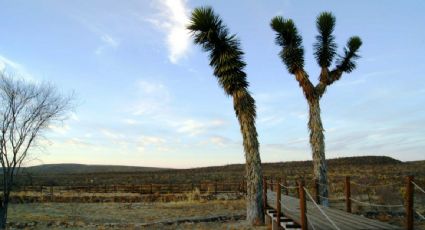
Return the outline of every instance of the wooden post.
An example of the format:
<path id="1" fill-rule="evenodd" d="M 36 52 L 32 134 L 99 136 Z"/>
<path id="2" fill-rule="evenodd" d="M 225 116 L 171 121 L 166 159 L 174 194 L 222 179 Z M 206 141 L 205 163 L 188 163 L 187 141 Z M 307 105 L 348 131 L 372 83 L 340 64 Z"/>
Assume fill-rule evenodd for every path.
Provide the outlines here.
<path id="1" fill-rule="evenodd" d="M 414 178 L 413 176 L 407 176 L 406 179 L 406 229 L 409 230 L 413 230 L 414 228 L 414 221 L 413 208 L 414 190 L 412 182 Z"/>
<path id="2" fill-rule="evenodd" d="M 320 200 L 319 187 L 319 183 L 318 179 L 314 179 L 313 187 L 316 201 L 317 204 L 320 204 Z"/>
<path id="3" fill-rule="evenodd" d="M 247 193 L 247 185 L 248 181 L 246 179 L 243 184 L 243 188 L 245 196 Z"/>
<path id="4" fill-rule="evenodd" d="M 214 187 L 215 185 L 214 191 L 216 195 L 218 191 L 218 189 L 217 180 L 216 182 L 215 180 L 215 184 Z"/>
<path id="5" fill-rule="evenodd" d="M 42 202 L 44 198 L 43 197 L 43 186 L 40 186 L 40 192 L 41 200 Z"/>
<path id="6" fill-rule="evenodd" d="M 351 193 L 350 178 L 351 177 L 347 176 L 345 178 L 345 199 L 346 207 L 346 211 L 350 213 L 352 212 L 351 203 Z"/>
<path id="7" fill-rule="evenodd" d="M 150 194 L 153 194 L 153 184 L 151 182 L 150 187 Z"/>
<path id="8" fill-rule="evenodd" d="M 266 212 L 267 204 L 267 181 L 265 177 L 263 177 L 263 208 L 264 212 Z"/>
<path id="9" fill-rule="evenodd" d="M 270 190 L 273 191 L 273 179 L 271 176 L 270 181 Z"/>
<path id="10" fill-rule="evenodd" d="M 288 197 L 289 193 L 288 185 L 286 177 L 284 179 L 285 193 Z"/>
<path id="11" fill-rule="evenodd" d="M 306 202 L 306 198 L 304 188 L 304 181 L 300 181 L 298 184 L 299 197 L 300 203 L 300 214 L 301 228 L 302 230 L 306 230 L 308 229 L 307 222 L 307 214 L 306 216 L 307 211 Z"/>
<path id="12" fill-rule="evenodd" d="M 276 186 L 277 197 L 276 202 L 277 220 L 276 220 L 278 228 L 280 227 L 281 211 L 281 189 L 280 180 L 278 180 L 278 184 L 277 182 Z"/>

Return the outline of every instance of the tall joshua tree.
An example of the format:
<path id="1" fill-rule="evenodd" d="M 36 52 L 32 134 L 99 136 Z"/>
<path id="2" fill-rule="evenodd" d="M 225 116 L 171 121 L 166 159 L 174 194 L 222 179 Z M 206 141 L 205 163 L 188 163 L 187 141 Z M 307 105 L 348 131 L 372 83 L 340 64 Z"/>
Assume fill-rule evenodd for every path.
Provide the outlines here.
<path id="1" fill-rule="evenodd" d="M 239 122 L 242 135 L 246 162 L 247 196 L 247 220 L 254 225 L 259 225 L 263 223 L 264 211 L 262 207 L 262 173 L 257 134 L 255 123 L 256 113 L 255 101 L 250 94 L 247 88 L 249 84 L 246 79 L 246 74 L 244 71 L 245 63 L 242 58 L 243 54 L 238 40 L 235 35 L 230 35 L 227 28 L 218 15 L 216 15 L 212 9 L 208 8 L 197 8 L 192 12 L 190 25 L 187 27 L 192 33 L 195 43 L 201 45 L 205 52 L 209 52 L 210 64 L 214 70 L 214 74 L 217 78 L 220 85 L 224 90 L 227 95 L 232 97 L 235 112 Z"/>
<path id="2" fill-rule="evenodd" d="M 329 85 L 340 79 L 343 73 L 349 73 L 355 69 L 356 65 L 355 60 L 359 57 L 357 52 L 362 44 L 361 39 L 356 36 L 350 37 L 344 50 L 343 55 L 338 55 L 335 66 L 331 71 L 330 68 L 336 54 L 337 47 L 333 33 L 335 25 L 335 18 L 330 12 L 323 12 L 317 17 L 316 24 L 319 33 L 314 44 L 314 55 L 318 64 L 321 68 L 318 82 L 315 87 L 311 82 L 308 75 L 304 69 L 304 50 L 302 44 L 302 39 L 297 30 L 293 21 L 279 16 L 272 19 L 271 24 L 272 29 L 276 32 L 276 36 L 275 40 L 276 44 L 282 47 L 279 55 L 289 72 L 294 75 L 303 91 L 309 106 L 309 120 L 308 125 L 310 132 L 310 143 L 313 157 L 314 173 L 314 177 L 319 183 L 319 194 L 322 198 L 321 203 L 328 207 L 328 195 L 327 168 L 325 154 L 325 147 L 322 122 L 320 115 L 320 100 Z"/>

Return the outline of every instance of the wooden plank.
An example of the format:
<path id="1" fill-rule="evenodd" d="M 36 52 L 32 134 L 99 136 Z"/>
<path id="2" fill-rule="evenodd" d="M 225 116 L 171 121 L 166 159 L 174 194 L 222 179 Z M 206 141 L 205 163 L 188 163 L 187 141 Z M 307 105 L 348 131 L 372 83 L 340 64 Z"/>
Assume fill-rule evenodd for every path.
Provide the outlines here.
<path id="1" fill-rule="evenodd" d="M 358 227 L 361 229 L 398 229 L 398 228 L 388 224 L 374 220 L 373 220 L 356 215 L 347 213 L 339 210 L 336 210 L 329 208 L 321 206 L 322 210 L 333 220 L 338 224 L 336 226 L 349 224 L 349 225 L 354 227 Z M 323 213 L 322 215 L 318 209 L 310 202 L 309 204 L 310 208 L 310 214 L 312 214 L 318 216 L 318 218 L 324 218 Z M 312 208 L 314 207 L 315 209 Z"/>
<path id="2" fill-rule="evenodd" d="M 357 229 L 355 228 L 364 229 L 398 229 L 398 227 L 393 226 L 377 221 L 354 215 L 348 215 L 344 211 L 335 210 L 323 207 L 324 212 L 333 220 L 338 223 L 337 226 L 342 225 L 346 225 L 353 226 L 348 229 Z M 310 204 L 310 210 L 310 218 L 319 219 L 325 219 L 328 223 L 329 227 L 334 228 L 324 217 L 315 206 L 314 209 L 311 202 Z M 297 203 L 298 202 L 294 202 L 295 197 L 291 199 L 287 199 L 286 203 L 292 207 L 296 207 Z"/>
<path id="3" fill-rule="evenodd" d="M 375 220 L 370 219 L 360 216 L 349 213 L 339 210 L 320 206 L 321 208 L 338 227 L 343 230 L 360 229 L 401 229 L 400 227 L 391 225 Z M 307 204 L 307 209 L 308 221 L 311 221 L 308 225 L 309 229 L 313 223 L 315 229 L 335 229 L 335 227 L 329 222 L 312 202 L 308 201 Z M 300 214 L 299 199 L 292 197 L 284 195 L 282 198 L 282 213 L 287 217 L 292 219 L 295 223 L 300 224 Z M 276 204 L 276 193 L 274 192 L 268 191 L 267 196 L 267 202 L 269 206 L 275 208 Z M 289 208 L 290 210 L 285 209 Z"/>

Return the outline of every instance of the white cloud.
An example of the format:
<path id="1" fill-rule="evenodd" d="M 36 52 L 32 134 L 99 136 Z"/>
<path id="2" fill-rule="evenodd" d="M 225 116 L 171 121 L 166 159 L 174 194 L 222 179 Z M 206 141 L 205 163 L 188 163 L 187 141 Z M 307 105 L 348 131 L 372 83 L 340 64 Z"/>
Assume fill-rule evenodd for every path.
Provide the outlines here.
<path id="1" fill-rule="evenodd" d="M 133 107 L 132 114 L 137 116 L 144 115 L 157 115 L 164 114 L 171 97 L 169 92 L 166 86 L 162 84 L 157 82 L 153 82 L 142 80 L 137 82 L 138 95 L 139 93 L 140 97 Z"/>
<path id="2" fill-rule="evenodd" d="M 16 75 L 25 79 L 25 80 L 34 81 L 35 81 L 35 79 L 33 75 L 29 73 L 25 67 L 21 64 L 10 59 L 4 56 L 0 55 L 0 72 L 6 72 L 10 71 L 12 75 Z"/>
<path id="3" fill-rule="evenodd" d="M 87 142 L 82 139 L 78 138 L 73 138 L 66 140 L 64 143 L 64 144 L 77 147 L 92 147 L 95 146 L 91 143 Z"/>
<path id="4" fill-rule="evenodd" d="M 95 54 L 98 55 L 102 54 L 107 48 L 117 49 L 120 44 L 117 40 L 110 35 L 107 34 L 103 34 L 100 38 L 101 42 L 102 40 L 102 45 L 101 45 L 95 50 Z"/>
<path id="5" fill-rule="evenodd" d="M 119 46 L 119 42 L 113 38 L 109 35 L 107 34 L 103 34 L 105 35 L 101 36 L 101 39 L 103 42 L 111 47 L 115 48 Z"/>
<path id="6" fill-rule="evenodd" d="M 143 144 L 144 145 L 159 145 L 165 143 L 165 139 L 164 139 L 160 137 L 152 136 L 141 136 L 140 139 L 139 143 Z"/>
<path id="7" fill-rule="evenodd" d="M 137 146 L 137 150 L 141 152 L 145 152 L 145 150 L 149 148 L 153 148 L 157 151 L 162 152 L 166 152 L 170 150 L 170 147 L 166 145 L 168 145 L 167 141 L 163 138 L 155 136 L 141 136 L 138 141 Z"/>
<path id="8" fill-rule="evenodd" d="M 143 91 L 143 93 L 147 94 L 164 93 L 165 90 L 166 92 L 166 88 L 163 84 L 154 82 L 150 82 L 142 80 L 141 80 L 137 82 L 137 84 L 138 88 Z"/>
<path id="9" fill-rule="evenodd" d="M 80 119 L 76 113 L 75 112 L 71 112 L 73 113 L 70 113 L 70 119 L 74 121 L 78 121 L 76 122 L 80 121 Z"/>
<path id="10" fill-rule="evenodd" d="M 173 63 L 177 63 L 181 58 L 185 56 L 187 51 L 189 50 L 190 40 L 190 36 L 186 28 L 189 21 L 189 16 L 188 18 L 189 10 L 185 0 L 166 0 L 162 1 L 158 0 L 155 2 L 155 6 L 160 12 L 157 17 L 153 18 L 147 20 L 155 26 L 162 31 L 167 34 L 166 40 L 166 44 L 169 50 L 169 60 Z"/>
<path id="11" fill-rule="evenodd" d="M 221 136 L 213 136 L 209 138 L 209 141 L 211 144 L 223 147 L 228 145 L 232 143 L 232 140 L 228 138 Z"/>
<path id="12" fill-rule="evenodd" d="M 69 133 L 67 132 L 71 129 L 70 128 L 68 125 L 58 125 L 50 124 L 48 128 L 54 132 L 60 134 L 65 135 L 63 134 Z"/>
<path id="13" fill-rule="evenodd" d="M 191 119 L 190 119 L 179 122 L 176 122 L 175 125 L 177 128 L 177 132 L 187 134 L 191 136 L 196 136 L 200 134 L 204 133 L 209 129 L 216 128 L 224 125 L 225 121 L 218 119 L 208 121 L 204 121 L 204 122 Z"/>
<path id="14" fill-rule="evenodd" d="M 140 124 L 140 122 L 136 120 L 132 119 L 123 119 L 122 122 L 128 125 L 136 125 Z"/>
<path id="15" fill-rule="evenodd" d="M 100 132 L 106 137 L 110 139 L 115 141 L 120 140 L 125 138 L 125 135 L 120 133 L 114 132 L 110 130 L 106 129 L 101 129 Z"/>

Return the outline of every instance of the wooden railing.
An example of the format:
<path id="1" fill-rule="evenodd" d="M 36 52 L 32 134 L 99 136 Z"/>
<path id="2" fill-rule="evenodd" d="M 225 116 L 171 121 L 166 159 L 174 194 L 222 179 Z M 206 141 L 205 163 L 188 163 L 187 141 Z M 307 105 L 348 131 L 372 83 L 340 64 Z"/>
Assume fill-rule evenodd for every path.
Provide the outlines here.
<path id="1" fill-rule="evenodd" d="M 414 229 L 414 217 L 415 211 L 414 206 L 414 193 L 416 187 L 420 192 L 425 193 L 424 189 L 415 183 L 413 176 L 407 176 L 404 185 L 404 204 L 375 204 L 373 203 L 360 201 L 352 198 L 352 193 L 351 185 L 354 184 L 359 186 L 372 187 L 379 187 L 392 186 L 395 184 L 390 184 L 368 185 L 352 182 L 349 176 L 345 177 L 344 190 L 344 200 L 339 200 L 345 203 L 345 211 L 352 214 L 352 202 L 354 202 L 361 206 L 382 207 L 395 208 L 393 207 L 404 208 L 405 212 L 405 219 L 406 229 L 410 230 Z M 287 180 L 273 179 L 269 179 L 263 178 L 263 204 L 264 210 L 272 208 L 267 203 L 267 188 L 276 193 L 276 203 L 274 207 L 273 213 L 276 213 L 277 220 L 280 220 L 282 214 L 281 210 L 281 194 L 282 190 L 287 196 L 289 194 L 289 190 L 292 189 L 296 190 L 295 194 L 299 200 L 300 219 L 297 222 L 303 230 L 308 228 L 307 218 L 306 201 L 307 201 L 306 196 L 307 189 L 306 189 L 304 180 L 300 180 L 296 182 L 296 186 L 288 186 Z M 322 198 L 319 194 L 319 187 L 320 185 L 317 180 L 313 180 L 313 184 L 312 186 L 314 195 L 309 195 L 314 203 L 320 204 Z M 401 181 L 398 185 L 403 185 Z M 416 212 L 419 216 L 421 213 Z"/>

